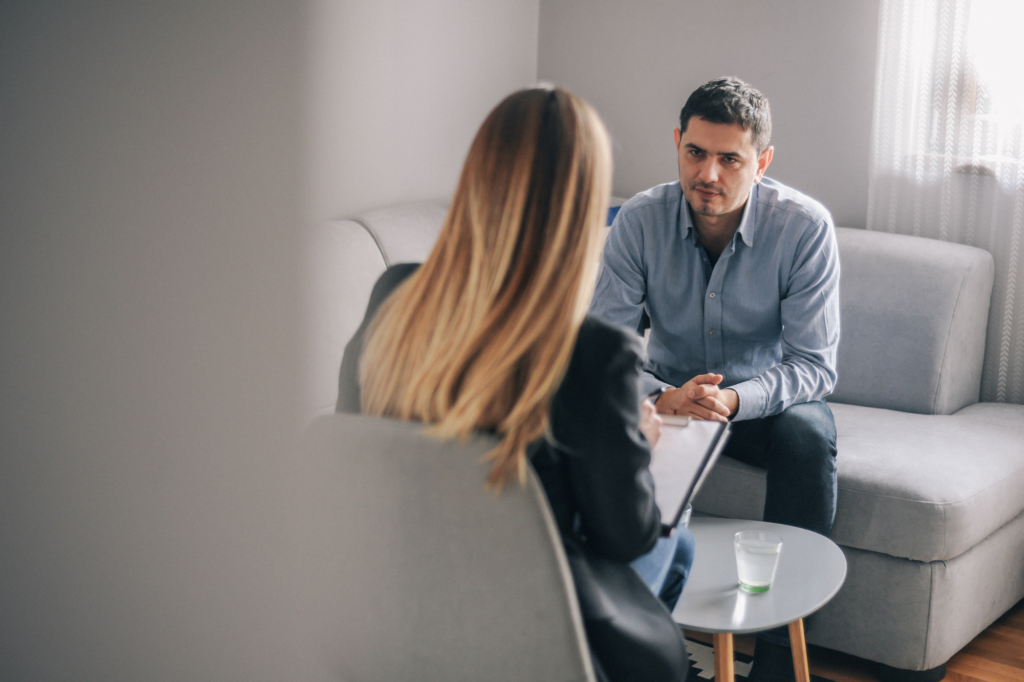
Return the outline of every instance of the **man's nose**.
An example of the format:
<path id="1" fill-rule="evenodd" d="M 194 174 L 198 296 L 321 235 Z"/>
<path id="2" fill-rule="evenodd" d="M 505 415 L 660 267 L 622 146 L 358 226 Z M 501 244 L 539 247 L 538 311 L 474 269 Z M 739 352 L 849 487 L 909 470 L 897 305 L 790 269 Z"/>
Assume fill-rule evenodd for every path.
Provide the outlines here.
<path id="1" fill-rule="evenodd" d="M 709 183 L 713 183 L 717 181 L 719 174 L 718 164 L 712 159 L 708 159 L 701 167 L 698 178 L 702 182 Z"/>

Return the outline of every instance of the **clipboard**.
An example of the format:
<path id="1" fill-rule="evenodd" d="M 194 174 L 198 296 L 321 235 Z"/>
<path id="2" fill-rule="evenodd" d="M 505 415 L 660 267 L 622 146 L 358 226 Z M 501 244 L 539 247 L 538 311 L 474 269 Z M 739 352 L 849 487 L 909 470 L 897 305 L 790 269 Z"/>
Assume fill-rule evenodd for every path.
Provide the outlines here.
<path id="1" fill-rule="evenodd" d="M 722 452 L 730 434 L 730 424 L 726 422 L 711 421 L 662 415 L 663 423 L 662 433 L 652 453 L 650 468 L 654 482 L 656 503 L 660 510 L 663 522 L 674 527 L 678 524 L 687 503 L 692 501 Z"/>

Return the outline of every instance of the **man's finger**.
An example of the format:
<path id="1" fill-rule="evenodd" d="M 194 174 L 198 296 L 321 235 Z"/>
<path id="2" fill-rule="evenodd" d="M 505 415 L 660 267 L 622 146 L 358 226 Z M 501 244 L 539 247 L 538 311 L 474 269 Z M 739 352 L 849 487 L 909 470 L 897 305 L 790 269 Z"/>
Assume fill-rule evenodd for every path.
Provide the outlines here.
<path id="1" fill-rule="evenodd" d="M 698 403 L 688 402 L 677 411 L 678 415 L 691 416 L 698 419 L 712 421 L 728 421 L 726 417 Z"/>
<path id="2" fill-rule="evenodd" d="M 682 409 L 679 413 L 691 416 L 698 419 L 709 421 L 728 421 L 724 416 L 716 412 L 706 408 L 698 404 L 691 404 L 684 412 Z"/>
<path id="3" fill-rule="evenodd" d="M 707 415 L 701 418 L 711 421 L 727 422 L 728 420 L 725 416 L 717 412 L 705 409 Z"/>
<path id="4" fill-rule="evenodd" d="M 690 389 L 687 393 L 687 397 L 694 401 L 698 401 L 709 396 L 716 396 L 721 391 L 716 385 L 710 384 L 700 384 Z"/>
<path id="5" fill-rule="evenodd" d="M 731 412 L 727 406 L 715 397 L 707 397 L 696 401 L 701 405 L 718 413 L 726 417 L 730 416 Z"/>
<path id="6" fill-rule="evenodd" d="M 717 385 L 723 380 L 724 376 L 720 374 L 709 373 L 709 374 L 700 375 L 694 378 L 693 381 L 699 384 L 710 384 Z"/>

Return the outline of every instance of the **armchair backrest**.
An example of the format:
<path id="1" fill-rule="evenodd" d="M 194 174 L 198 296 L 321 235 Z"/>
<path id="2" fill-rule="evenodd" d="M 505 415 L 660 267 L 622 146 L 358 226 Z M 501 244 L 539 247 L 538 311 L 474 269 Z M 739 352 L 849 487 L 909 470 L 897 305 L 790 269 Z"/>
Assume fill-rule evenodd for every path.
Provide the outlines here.
<path id="1" fill-rule="evenodd" d="M 840 290 L 841 322 L 837 384 L 830 401 L 927 414 L 949 414 L 978 401 L 994 268 L 992 256 L 983 249 L 925 238 L 846 228 L 836 228 L 841 266 Z"/>
<path id="2" fill-rule="evenodd" d="M 546 498 L 531 470 L 527 486 L 508 485 L 500 495 L 483 488 L 490 465 L 481 459 L 496 441 L 483 435 L 464 443 L 443 442 L 425 434 L 424 425 L 370 417 L 339 414 L 316 418 L 307 431 L 303 460 L 302 496 L 305 500 L 302 551 L 311 637 L 321 663 L 341 680 L 506 681 L 581 681 L 594 679 L 572 579 Z"/>

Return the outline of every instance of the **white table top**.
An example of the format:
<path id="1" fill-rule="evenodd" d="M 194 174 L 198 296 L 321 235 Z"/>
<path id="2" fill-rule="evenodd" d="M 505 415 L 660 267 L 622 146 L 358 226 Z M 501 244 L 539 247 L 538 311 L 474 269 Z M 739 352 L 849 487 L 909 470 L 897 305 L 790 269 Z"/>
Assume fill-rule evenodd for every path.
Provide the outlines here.
<path id="1" fill-rule="evenodd" d="M 738 634 L 756 632 L 791 623 L 818 610 L 836 594 L 845 580 L 847 565 L 841 550 L 828 538 L 800 528 L 764 522 L 699 517 L 691 520 L 689 527 L 696 540 L 694 564 L 673 616 L 676 622 L 691 630 L 714 633 L 728 632 Z M 733 540 L 735 533 L 743 530 L 760 530 L 772 532 L 783 538 L 783 545 L 774 582 L 768 592 L 751 594 L 739 589 Z"/>

